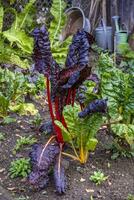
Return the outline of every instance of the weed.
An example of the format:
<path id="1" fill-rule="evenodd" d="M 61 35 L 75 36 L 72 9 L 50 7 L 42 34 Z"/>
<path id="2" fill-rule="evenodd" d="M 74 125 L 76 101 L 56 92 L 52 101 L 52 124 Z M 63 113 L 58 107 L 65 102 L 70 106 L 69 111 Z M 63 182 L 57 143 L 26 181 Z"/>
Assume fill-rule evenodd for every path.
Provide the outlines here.
<path id="1" fill-rule="evenodd" d="M 36 128 L 38 128 L 40 125 L 42 120 L 40 114 L 38 112 L 34 117 L 33 121 L 32 119 L 31 122 L 35 127 Z"/>
<path id="2" fill-rule="evenodd" d="M 5 134 L 1 132 L 0 133 L 0 141 L 4 141 L 5 139 Z"/>
<path id="3" fill-rule="evenodd" d="M 30 159 L 22 158 L 15 160 L 11 162 L 10 168 L 9 171 L 12 179 L 13 178 L 20 177 L 24 178 L 27 177 L 27 176 L 31 171 Z"/>
<path id="4" fill-rule="evenodd" d="M 97 184 L 95 185 L 99 185 L 103 182 L 108 179 L 108 176 L 105 176 L 104 173 L 99 170 L 100 171 L 94 171 L 93 175 L 91 175 L 89 179 L 95 183 Z"/>
<path id="5" fill-rule="evenodd" d="M 20 151 L 23 146 L 26 145 L 31 145 L 35 143 L 36 143 L 36 139 L 31 137 L 32 136 L 24 137 L 26 136 L 22 137 L 19 139 L 17 139 L 17 142 L 13 150 L 14 155 L 17 151 Z"/>
<path id="6" fill-rule="evenodd" d="M 127 196 L 127 200 L 134 200 L 134 195 L 130 194 Z"/>

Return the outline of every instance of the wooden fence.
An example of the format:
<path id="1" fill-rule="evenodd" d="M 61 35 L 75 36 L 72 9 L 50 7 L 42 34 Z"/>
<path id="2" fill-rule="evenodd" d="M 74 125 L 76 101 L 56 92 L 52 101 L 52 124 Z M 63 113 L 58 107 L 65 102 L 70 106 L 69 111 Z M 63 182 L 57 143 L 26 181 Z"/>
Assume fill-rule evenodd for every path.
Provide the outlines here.
<path id="1" fill-rule="evenodd" d="M 131 31 L 134 26 L 134 0 L 106 0 L 106 4 L 107 18 L 107 22 L 109 25 L 113 22 L 111 20 L 112 16 L 116 15 L 120 16 L 121 20 L 121 23 L 125 23 L 129 30 Z"/>
<path id="2" fill-rule="evenodd" d="M 112 24 L 112 16 L 116 15 L 120 16 L 121 22 L 121 23 L 125 23 L 129 30 L 130 32 L 134 26 L 134 0 L 74 0 L 74 5 L 81 6 L 81 7 L 84 11 L 86 16 L 88 17 L 90 16 L 91 6 L 94 1 L 99 2 L 97 9 L 97 11 L 96 10 L 92 12 L 93 16 L 91 18 L 91 23 L 92 25 L 92 20 L 94 20 L 96 13 L 97 12 L 97 15 L 96 22 L 99 18 L 99 20 L 103 17 L 106 21 L 108 26 Z M 94 26 L 93 29 L 95 28 Z"/>

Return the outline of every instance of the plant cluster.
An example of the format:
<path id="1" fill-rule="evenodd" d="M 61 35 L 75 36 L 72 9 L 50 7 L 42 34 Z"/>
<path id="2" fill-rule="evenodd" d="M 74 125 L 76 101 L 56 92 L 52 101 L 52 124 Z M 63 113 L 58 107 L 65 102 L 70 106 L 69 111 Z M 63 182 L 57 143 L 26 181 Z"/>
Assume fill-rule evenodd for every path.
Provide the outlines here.
<path id="1" fill-rule="evenodd" d="M 40 114 L 38 112 L 34 117 L 32 121 L 31 119 L 31 124 L 35 127 L 33 128 L 37 128 L 37 130 L 40 125 L 42 120 Z"/>
<path id="2" fill-rule="evenodd" d="M 1 132 L 0 133 L 0 141 L 4 141 L 5 139 L 5 134 Z"/>
<path id="3" fill-rule="evenodd" d="M 35 143 L 36 143 L 37 140 L 34 138 L 30 136 L 27 137 L 23 136 L 25 137 L 21 137 L 19 140 L 18 138 L 15 146 L 13 150 L 14 153 L 16 153 L 16 152 L 21 150 L 24 145 L 31 145 Z"/>
<path id="4" fill-rule="evenodd" d="M 33 39 L 30 34 L 35 25 L 34 21 L 35 10 L 34 6 L 35 0 L 31 0 L 27 3 L 26 3 L 22 10 L 18 11 L 16 7 L 12 5 L 16 2 L 12 1 L 8 7 L 4 7 L 4 2 L 0 2 L 0 14 L 1 18 L 0 25 L 0 61 L 1 65 L 0 72 L 0 117 L 4 118 L 11 112 L 17 112 L 21 114 L 36 114 L 37 112 L 33 104 L 25 104 L 25 98 L 31 95 L 29 94 L 35 95 L 40 92 L 44 91 L 45 87 L 44 80 L 41 75 L 35 80 L 33 81 L 31 76 L 28 74 L 28 70 L 30 67 L 31 60 L 31 56 L 33 49 Z M 10 25 L 11 26 L 5 26 L 5 17 L 10 11 L 10 17 L 14 19 Z M 10 70 L 6 68 L 10 66 Z"/>
<path id="5" fill-rule="evenodd" d="M 79 88 L 79 98 L 81 103 L 86 103 L 93 101 L 100 98 L 108 100 L 107 116 L 105 116 L 105 123 L 109 129 L 108 131 L 113 133 L 114 140 L 112 145 L 108 146 L 113 150 L 113 154 L 112 158 L 114 159 L 121 155 L 129 157 L 134 155 L 134 117 L 133 113 L 134 107 L 134 95 L 133 90 L 134 86 L 133 82 L 134 78 L 133 70 L 133 65 L 130 65 L 126 71 L 124 67 L 116 66 L 112 57 L 108 53 L 104 53 L 100 52 L 100 54 L 94 74 L 87 79 L 81 88 Z"/>
<path id="6" fill-rule="evenodd" d="M 30 159 L 22 158 L 15 160 L 11 162 L 10 168 L 9 171 L 12 179 L 13 178 L 20 177 L 24 178 L 28 176 L 28 175 L 31 171 L 31 168 Z"/>
<path id="7" fill-rule="evenodd" d="M 103 172 L 99 171 L 94 171 L 93 175 L 90 176 L 90 180 L 94 182 L 95 183 L 97 184 L 95 185 L 100 185 L 100 184 L 108 179 L 108 176 L 105 176 Z"/>
<path id="8" fill-rule="evenodd" d="M 28 79 L 20 72 L 13 72 L 7 69 L 4 69 L 0 68 L 0 117 L 2 117 L 2 118 L 7 116 L 9 111 L 19 112 L 21 114 L 25 114 L 29 113 L 32 114 L 37 113 L 37 109 L 36 111 L 34 105 L 29 103 L 26 104 L 25 101 L 25 96 L 30 93 L 32 93 L 35 91 L 36 87 L 34 84 L 28 82 Z"/>
<path id="9" fill-rule="evenodd" d="M 119 150 L 121 151 L 125 148 L 125 151 L 133 152 L 134 148 L 134 91 L 133 93 L 134 85 L 134 74 L 132 73 L 125 72 L 125 71 L 116 67 L 111 59 L 108 54 L 101 54 L 98 64 L 98 73 L 100 77 L 101 81 L 100 88 L 100 95 L 104 98 L 108 98 L 108 115 L 109 113 L 108 121 L 110 130 L 116 135 L 114 135 L 115 139 L 115 143 Z"/>

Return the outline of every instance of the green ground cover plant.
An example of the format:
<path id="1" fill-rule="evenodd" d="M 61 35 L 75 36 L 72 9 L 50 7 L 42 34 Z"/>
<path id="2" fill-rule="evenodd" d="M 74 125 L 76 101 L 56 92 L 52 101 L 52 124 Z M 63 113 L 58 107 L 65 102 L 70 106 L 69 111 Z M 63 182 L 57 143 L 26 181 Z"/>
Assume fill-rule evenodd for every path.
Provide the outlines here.
<path id="1" fill-rule="evenodd" d="M 0 141 L 4 141 L 5 139 L 5 133 L 0 132 Z"/>
<path id="2" fill-rule="evenodd" d="M 26 158 L 22 158 L 12 161 L 9 169 L 10 174 L 11 178 L 21 177 L 23 178 L 27 177 L 31 170 L 30 160 Z"/>
<path id="3" fill-rule="evenodd" d="M 28 112 L 32 114 L 37 113 L 37 111 L 34 106 L 33 104 L 26 104 L 25 102 L 25 98 L 27 94 L 32 93 L 34 92 L 36 87 L 31 83 L 29 83 L 27 78 L 20 72 L 13 72 L 5 68 L 5 69 L 0 68 L 0 117 L 4 118 L 5 117 L 7 116 L 9 112 L 14 111 L 14 112 L 18 112 L 21 114 L 27 114 Z M 30 90 L 31 87 L 31 92 Z"/>
<path id="4" fill-rule="evenodd" d="M 13 150 L 13 153 L 17 153 L 16 152 L 21 150 L 25 145 L 31 145 L 37 142 L 37 139 L 36 139 L 31 136 L 27 136 L 29 137 L 22 137 L 19 139 L 17 139 L 16 144 Z"/>
<path id="5" fill-rule="evenodd" d="M 99 170 L 98 171 L 94 171 L 93 175 L 91 175 L 89 179 L 95 183 L 97 184 L 95 185 L 99 185 L 108 179 L 108 176 L 105 176 L 104 173 Z"/>

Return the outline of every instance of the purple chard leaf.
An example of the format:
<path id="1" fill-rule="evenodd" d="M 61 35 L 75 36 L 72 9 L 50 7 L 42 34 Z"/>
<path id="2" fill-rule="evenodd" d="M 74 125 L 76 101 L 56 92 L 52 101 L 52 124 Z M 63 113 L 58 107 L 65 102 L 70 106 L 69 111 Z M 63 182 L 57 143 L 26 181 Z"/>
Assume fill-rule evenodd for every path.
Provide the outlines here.
<path id="1" fill-rule="evenodd" d="M 82 118 L 86 117 L 88 115 L 92 115 L 94 113 L 106 113 L 107 111 L 107 99 L 98 99 L 100 100 L 95 100 L 88 104 L 87 107 L 84 108 L 83 111 L 78 114 L 79 117 Z"/>
<path id="2" fill-rule="evenodd" d="M 56 158 L 60 151 L 60 150 L 59 146 L 57 142 L 53 143 L 50 143 L 48 141 L 44 147 L 42 144 L 37 144 L 33 145 L 32 150 L 29 155 L 31 160 L 32 167 L 32 171 L 29 176 L 29 181 L 35 188 L 40 189 L 44 188 L 47 184 L 49 180 L 48 177 L 48 175 L 50 167 L 54 162 Z"/>

